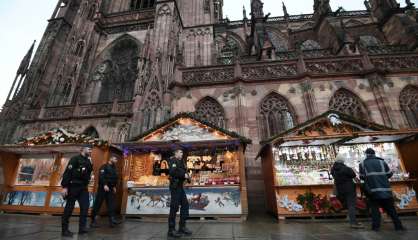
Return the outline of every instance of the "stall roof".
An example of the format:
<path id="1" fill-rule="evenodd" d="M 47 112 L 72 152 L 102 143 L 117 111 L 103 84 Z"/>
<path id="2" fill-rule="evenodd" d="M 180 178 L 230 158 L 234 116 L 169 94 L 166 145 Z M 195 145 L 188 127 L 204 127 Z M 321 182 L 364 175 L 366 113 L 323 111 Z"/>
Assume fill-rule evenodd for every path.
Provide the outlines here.
<path id="1" fill-rule="evenodd" d="M 152 144 L 153 143 L 162 142 L 179 141 L 183 143 L 187 142 L 222 141 L 238 140 L 242 143 L 246 144 L 250 144 L 252 141 L 234 132 L 221 128 L 203 120 L 199 119 L 191 113 L 180 113 L 165 122 L 146 132 L 132 139 L 131 142 Z"/>
<path id="2" fill-rule="evenodd" d="M 0 152 L 6 152 L 10 153 L 23 155 L 24 154 L 33 154 L 54 153 L 70 153 L 79 152 L 82 145 L 83 144 L 60 144 L 58 145 L 38 145 L 34 146 L 20 145 L 6 145 L 0 146 Z"/>
<path id="3" fill-rule="evenodd" d="M 391 130 L 391 128 L 364 120 L 359 120 L 340 112 L 334 111 L 328 111 L 287 131 L 260 142 L 262 145 L 269 144 L 275 144 L 279 142 L 286 142 L 294 140 L 305 140 L 333 138 L 339 138 L 339 139 L 350 136 L 357 132 L 370 132 L 386 130 Z"/>

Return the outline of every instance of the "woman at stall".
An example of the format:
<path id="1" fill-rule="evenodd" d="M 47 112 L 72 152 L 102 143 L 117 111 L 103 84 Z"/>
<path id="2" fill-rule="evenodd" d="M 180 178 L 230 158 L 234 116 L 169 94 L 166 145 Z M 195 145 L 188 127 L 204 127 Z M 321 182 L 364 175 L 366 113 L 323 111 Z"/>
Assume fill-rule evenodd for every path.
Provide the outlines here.
<path id="1" fill-rule="evenodd" d="M 331 173 L 334 179 L 335 189 L 336 187 L 336 193 L 337 197 L 348 210 L 348 215 L 350 223 L 351 228 L 358 229 L 365 227 L 357 221 L 356 216 L 356 200 L 357 196 L 356 191 L 356 187 L 354 181 L 356 175 L 354 171 L 349 167 L 344 164 L 344 159 L 342 155 L 338 154 L 335 162 L 331 169 Z"/>

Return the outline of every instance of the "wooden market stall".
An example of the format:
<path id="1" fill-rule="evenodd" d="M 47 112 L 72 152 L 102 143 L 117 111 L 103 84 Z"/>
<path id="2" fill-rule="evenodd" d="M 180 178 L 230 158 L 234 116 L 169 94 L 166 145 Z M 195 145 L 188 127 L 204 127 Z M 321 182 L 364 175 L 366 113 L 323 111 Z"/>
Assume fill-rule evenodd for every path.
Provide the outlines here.
<path id="1" fill-rule="evenodd" d="M 1 195 L 0 211 L 8 212 L 61 214 L 65 205 L 65 201 L 62 197 L 60 184 L 63 173 L 71 157 L 79 154 L 82 145 L 88 143 L 93 145 L 92 160 L 94 171 L 89 189 L 90 195 L 90 203 L 91 207 L 93 203 L 94 192 L 97 185 L 98 173 L 100 166 L 108 160 L 111 154 L 122 156 L 121 152 L 117 148 L 110 146 L 105 142 L 97 139 L 92 139 L 86 136 L 82 136 L 68 132 L 62 129 L 54 129 L 42 135 L 27 139 L 15 145 L 6 145 L 0 146 L 0 164 L 2 167 L 3 176 L 1 176 L 4 183 Z M 120 170 L 124 161 L 120 161 Z M 76 212 L 78 212 L 78 203 L 76 203 Z"/>
<path id="2" fill-rule="evenodd" d="M 245 220 L 248 214 L 247 191 L 245 172 L 245 159 L 244 154 L 246 145 L 251 141 L 238 135 L 197 119 L 189 114 L 179 114 L 156 128 L 138 137 L 132 142 L 119 145 L 123 148 L 126 164 L 124 171 L 125 192 L 123 200 L 124 205 L 122 212 L 129 216 L 138 216 L 155 218 L 164 217 L 169 213 L 170 195 L 168 187 L 169 183 L 168 174 L 168 160 L 173 154 L 173 148 L 179 146 L 183 148 L 187 158 L 187 168 L 192 177 L 191 182 L 186 185 L 186 192 L 190 205 L 190 216 L 196 217 L 231 218 Z"/>
<path id="3" fill-rule="evenodd" d="M 266 141 L 262 142 L 263 146 L 258 155 L 262 160 L 263 173 L 266 191 L 268 210 L 280 218 L 291 217 L 303 217 L 320 215 L 337 214 L 332 204 L 331 199 L 335 198 L 333 187 L 333 181 L 330 171 L 337 153 L 343 154 L 346 164 L 358 172 L 359 163 L 365 158 L 364 151 L 371 146 L 376 151 L 376 155 L 382 157 L 387 162 L 394 174 L 390 181 L 392 185 L 399 212 L 418 212 L 418 203 L 414 189 L 417 185 L 415 179 L 418 175 L 418 170 L 415 157 L 418 153 L 418 148 L 410 148 L 418 145 L 418 129 L 396 130 L 365 121 L 359 121 L 341 113 L 330 111 Z"/>

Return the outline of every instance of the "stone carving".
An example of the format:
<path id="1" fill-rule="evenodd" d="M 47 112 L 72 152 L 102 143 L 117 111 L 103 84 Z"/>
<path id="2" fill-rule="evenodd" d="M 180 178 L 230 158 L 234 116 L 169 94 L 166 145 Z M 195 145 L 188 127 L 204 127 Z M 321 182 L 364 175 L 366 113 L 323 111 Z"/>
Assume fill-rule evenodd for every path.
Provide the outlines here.
<path id="1" fill-rule="evenodd" d="M 405 56 L 394 56 L 374 57 L 370 59 L 372 63 L 377 69 L 393 71 L 398 71 L 404 69 L 417 69 L 418 67 L 418 56 L 414 55 L 407 55 Z"/>
<path id="2" fill-rule="evenodd" d="M 254 80 L 259 80 L 261 79 L 265 80 L 270 79 L 275 79 L 283 77 L 288 77 L 297 75 L 297 67 L 296 63 L 292 63 L 288 64 L 281 64 L 262 66 L 246 66 L 242 68 L 242 75 L 243 79 Z"/>
<path id="3" fill-rule="evenodd" d="M 306 61 L 306 67 L 307 71 L 316 74 L 322 74 L 343 73 L 351 73 L 360 71 L 364 69 L 363 62 L 359 59 L 355 59 L 345 60 L 347 59 L 339 60 L 335 59 L 331 61 L 316 61 L 314 62 Z"/>
<path id="4" fill-rule="evenodd" d="M 234 70 L 231 66 L 227 68 L 216 69 L 206 70 L 205 71 L 199 70 L 187 71 L 183 72 L 183 82 L 188 85 L 208 84 L 215 83 L 223 82 L 227 82 L 231 81 L 234 77 Z"/>
<path id="5" fill-rule="evenodd" d="M 101 116 L 110 114 L 112 109 L 112 104 L 95 104 L 93 105 L 86 105 L 80 106 L 79 115 L 80 116 Z"/>
<path id="6" fill-rule="evenodd" d="M 43 119 L 62 119 L 71 118 L 73 114 L 74 108 L 75 107 L 60 107 L 58 108 L 53 108 L 45 109 L 44 116 L 43 114 Z"/>

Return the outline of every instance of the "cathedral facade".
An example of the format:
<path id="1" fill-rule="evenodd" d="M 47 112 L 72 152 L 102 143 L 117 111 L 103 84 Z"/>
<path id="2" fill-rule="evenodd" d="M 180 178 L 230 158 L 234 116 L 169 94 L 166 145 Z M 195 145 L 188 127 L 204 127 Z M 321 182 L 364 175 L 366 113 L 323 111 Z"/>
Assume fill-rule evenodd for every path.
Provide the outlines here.
<path id="1" fill-rule="evenodd" d="M 406 1 L 406 7 L 402 7 L 394 0 L 365 0 L 366 11 L 346 11 L 342 8 L 332 10 L 328 0 L 314 0 L 313 14 L 289 15 L 283 4 L 284 16 L 272 17 L 265 11 L 262 0 L 251 0 L 251 9 L 243 10 L 243 20 L 233 21 L 223 18 L 223 0 L 59 0 L 37 49 L 31 48 L 23 60 L 0 116 L 0 143 L 13 143 L 21 137 L 28 137 L 58 127 L 101 138 L 116 143 L 128 140 L 181 112 L 192 112 L 197 116 L 220 127 L 236 132 L 254 141 L 247 149 L 246 156 L 250 205 L 263 205 L 263 187 L 260 161 L 255 159 L 260 146 L 259 142 L 285 131 L 331 109 L 396 129 L 418 127 L 418 34 L 417 11 L 413 3 Z M 31 62 L 32 51 L 36 52 Z"/>

